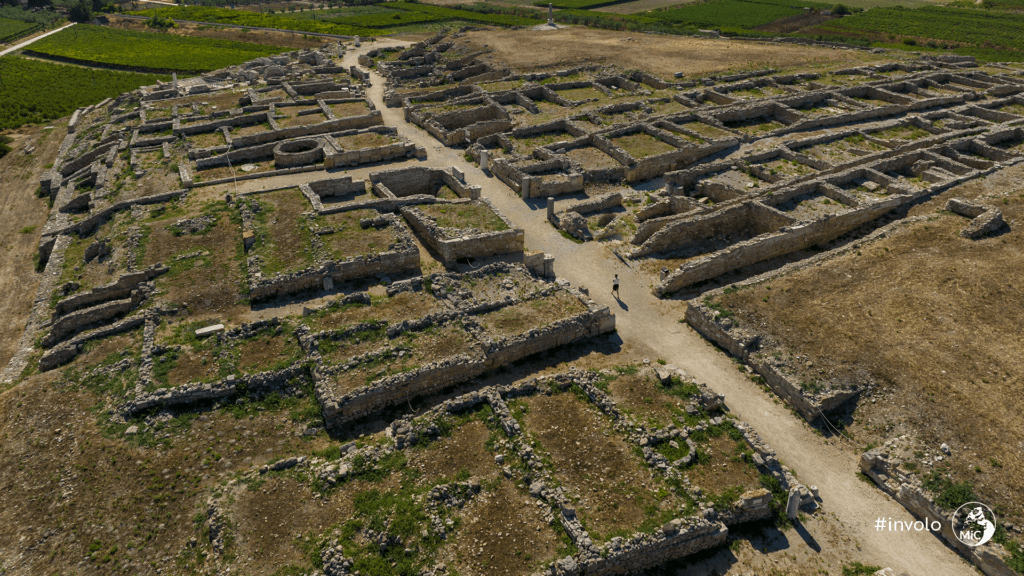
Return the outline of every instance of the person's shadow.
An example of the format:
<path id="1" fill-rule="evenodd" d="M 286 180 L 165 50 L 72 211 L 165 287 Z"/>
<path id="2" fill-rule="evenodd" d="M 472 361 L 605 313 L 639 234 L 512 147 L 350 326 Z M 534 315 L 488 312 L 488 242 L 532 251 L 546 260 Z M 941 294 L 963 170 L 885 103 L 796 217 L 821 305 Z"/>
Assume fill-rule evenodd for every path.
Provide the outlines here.
<path id="1" fill-rule="evenodd" d="M 615 295 L 615 298 L 618 305 L 623 311 L 628 311 L 629 310 L 628 305 L 625 304 L 618 295 Z"/>

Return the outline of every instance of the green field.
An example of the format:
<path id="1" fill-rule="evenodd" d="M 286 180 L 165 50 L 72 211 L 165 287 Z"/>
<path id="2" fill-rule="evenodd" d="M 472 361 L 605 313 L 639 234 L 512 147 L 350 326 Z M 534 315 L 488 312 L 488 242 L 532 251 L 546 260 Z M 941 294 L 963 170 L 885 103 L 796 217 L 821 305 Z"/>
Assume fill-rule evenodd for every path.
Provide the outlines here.
<path id="1" fill-rule="evenodd" d="M 911 10 L 896 8 L 876 8 L 857 15 L 830 22 L 822 28 L 849 35 L 877 35 L 882 34 L 923 39 L 930 39 L 962 45 L 970 45 L 1018 50 L 1024 49 L 1024 16 L 1014 13 L 957 8 L 927 7 Z"/>
<path id="2" fill-rule="evenodd" d="M 0 57 L 0 101 L 5 103 L 0 109 L 0 130 L 7 130 L 31 123 L 42 123 L 68 115 L 78 108 L 99 102 L 108 97 L 114 97 L 142 86 L 168 80 L 168 76 L 83 68 L 69 65 L 55 64 L 13 56 Z"/>
<path id="3" fill-rule="evenodd" d="M 342 23 L 344 19 L 337 18 L 328 20 L 312 19 L 317 13 L 310 13 L 309 18 L 295 17 L 289 14 L 269 14 L 210 7 L 169 7 L 129 13 L 149 17 L 156 16 L 178 20 L 185 20 L 256 27 L 260 27 L 339 35 L 355 35 L 368 36 L 385 33 L 381 30 L 348 25 Z"/>
<path id="4" fill-rule="evenodd" d="M 95 63 L 141 69 L 205 72 L 240 63 L 260 57 L 285 52 L 286 48 L 213 39 L 180 36 L 161 33 L 137 32 L 80 24 L 31 44 L 32 51 L 48 55 Z"/>
<path id="5" fill-rule="evenodd" d="M 0 42 L 8 42 L 26 35 L 40 29 L 40 26 L 37 24 L 0 17 Z"/>

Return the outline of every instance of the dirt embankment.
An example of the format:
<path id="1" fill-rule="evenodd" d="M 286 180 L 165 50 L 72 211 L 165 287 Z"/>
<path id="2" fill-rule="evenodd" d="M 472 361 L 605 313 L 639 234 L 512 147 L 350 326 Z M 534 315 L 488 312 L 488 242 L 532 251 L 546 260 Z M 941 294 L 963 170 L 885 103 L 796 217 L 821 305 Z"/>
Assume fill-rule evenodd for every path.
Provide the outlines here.
<path id="1" fill-rule="evenodd" d="M 42 229 L 48 215 L 46 200 L 37 197 L 36 192 L 45 164 L 53 159 L 66 133 L 66 121 L 56 120 L 48 130 L 41 127 L 25 127 L 6 134 L 13 139 L 12 151 L 0 160 L 0 318 L 4 318 L 4 328 L 0 333 L 0 368 L 6 365 L 15 352 L 28 318 L 38 285 L 40 274 L 36 272 L 34 259 Z M 31 154 L 24 153 L 27 147 L 35 147 Z"/>

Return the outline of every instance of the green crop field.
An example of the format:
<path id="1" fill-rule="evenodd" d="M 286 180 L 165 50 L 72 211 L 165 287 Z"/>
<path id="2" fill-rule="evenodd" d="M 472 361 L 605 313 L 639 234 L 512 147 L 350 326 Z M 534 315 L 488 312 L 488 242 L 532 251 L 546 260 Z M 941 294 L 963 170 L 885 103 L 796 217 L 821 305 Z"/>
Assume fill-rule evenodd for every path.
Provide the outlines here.
<path id="1" fill-rule="evenodd" d="M 715 0 L 715 1 L 686 5 L 674 9 L 651 12 L 644 15 L 659 19 L 698 27 L 717 28 L 742 28 L 747 29 L 766 24 L 785 17 L 801 14 L 804 10 L 781 5 L 747 2 L 740 0 Z"/>
<path id="2" fill-rule="evenodd" d="M 369 36 L 386 33 L 386 31 L 343 24 L 344 19 L 337 18 L 328 20 L 312 19 L 320 15 L 314 12 L 310 14 L 309 18 L 295 17 L 291 15 L 258 13 L 249 11 L 207 7 L 171 7 L 129 13 L 150 17 L 155 16 L 172 19 L 280 29 L 339 35 L 356 35 Z"/>
<path id="3" fill-rule="evenodd" d="M 5 104 L 0 109 L 0 130 L 12 129 L 30 123 L 41 123 L 65 116 L 77 109 L 143 86 L 154 84 L 160 80 L 169 80 L 168 76 L 83 68 L 76 66 L 57 64 L 13 56 L 0 57 L 0 100 Z"/>
<path id="4" fill-rule="evenodd" d="M 1003 48 L 1017 51 L 1024 50 L 1024 15 L 1007 12 L 938 7 L 925 7 L 911 10 L 898 8 L 876 8 L 857 15 L 829 22 L 823 29 L 851 36 L 859 35 L 873 37 L 883 35 L 921 39 L 928 39 L 960 45 L 969 45 L 987 48 Z"/>
<path id="5" fill-rule="evenodd" d="M 80 61 L 144 69 L 200 72 L 213 70 L 289 50 L 284 48 L 214 39 L 180 36 L 161 33 L 137 32 L 90 25 L 77 25 L 31 44 L 31 50 L 38 53 Z"/>
<path id="6" fill-rule="evenodd" d="M 42 28 L 37 24 L 0 17 L 0 42 L 7 42 L 19 38 Z"/>
<path id="7" fill-rule="evenodd" d="M 434 16 L 439 20 L 459 20 L 484 23 L 502 26 L 523 26 L 534 25 L 544 22 L 540 19 L 497 13 L 488 13 L 423 4 L 404 2 L 388 2 L 387 7 L 418 12 Z"/>
<path id="8" fill-rule="evenodd" d="M 622 2 L 622 0 L 617 1 L 613 0 L 552 0 L 549 2 L 539 1 L 533 4 L 541 7 L 547 7 L 550 2 L 554 8 L 571 9 L 584 9 L 598 7 Z"/>

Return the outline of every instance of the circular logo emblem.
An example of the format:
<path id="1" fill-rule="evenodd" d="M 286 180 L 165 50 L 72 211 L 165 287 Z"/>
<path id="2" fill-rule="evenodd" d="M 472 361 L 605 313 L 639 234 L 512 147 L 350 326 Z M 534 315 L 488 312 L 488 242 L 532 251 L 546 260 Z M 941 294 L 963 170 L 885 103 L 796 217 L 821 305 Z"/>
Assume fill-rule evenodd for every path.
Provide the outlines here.
<path id="1" fill-rule="evenodd" d="M 963 505 L 955 511 L 950 520 L 954 534 L 962 543 L 970 547 L 978 547 L 990 541 L 996 530 L 996 519 L 994 514 L 988 506 L 978 502 L 970 502 Z"/>

